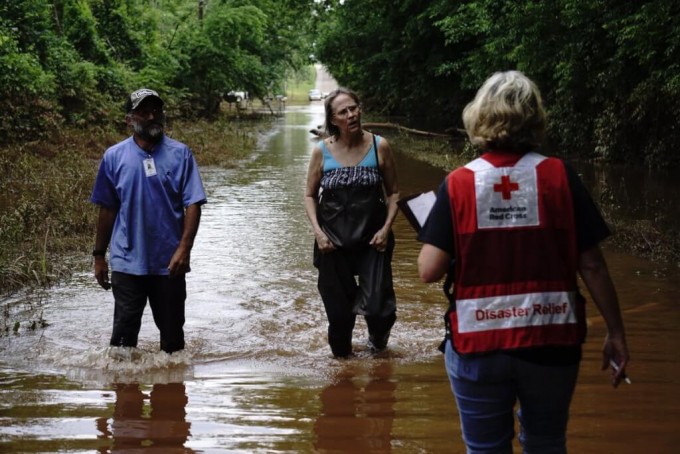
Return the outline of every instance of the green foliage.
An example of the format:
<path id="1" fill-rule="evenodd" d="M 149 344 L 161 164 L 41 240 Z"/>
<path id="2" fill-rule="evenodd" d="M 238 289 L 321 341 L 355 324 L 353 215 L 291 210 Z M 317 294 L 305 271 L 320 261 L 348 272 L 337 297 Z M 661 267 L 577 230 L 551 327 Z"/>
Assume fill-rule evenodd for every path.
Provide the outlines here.
<path id="1" fill-rule="evenodd" d="M 484 79 L 497 70 L 520 69 L 535 80 L 542 90 L 549 111 L 551 140 L 563 150 L 599 159 L 643 163 L 654 168 L 680 163 L 673 147 L 680 141 L 680 5 L 676 0 L 573 0 L 500 2 L 493 0 L 429 0 L 212 0 L 204 3 L 200 18 L 197 0 L 16 0 L 0 3 L 0 143 L 40 139 L 65 124 L 102 125 L 120 117 L 123 99 L 132 90 L 146 85 L 162 92 L 170 113 L 215 116 L 223 95 L 230 90 L 246 90 L 255 98 L 280 93 L 288 76 L 314 60 L 323 62 L 342 85 L 358 90 L 368 108 L 389 117 L 401 116 L 411 123 L 436 129 L 461 128 L 460 113 Z"/>
<path id="2" fill-rule="evenodd" d="M 103 41 L 99 35 L 97 23 L 87 0 L 63 0 L 62 4 L 58 6 L 55 4 L 56 14 L 60 16 L 61 30 L 63 34 L 85 60 L 97 64 L 104 64 L 108 63 L 109 59 L 108 53 Z"/>
<path id="3" fill-rule="evenodd" d="M 20 51 L 16 38 L 10 34 L 7 30 L 0 27 L 0 83 L 0 145 L 14 140 L 34 140 L 43 136 L 45 131 L 58 126 L 60 119 L 57 113 L 54 96 L 55 87 L 54 76 L 48 72 L 44 71 L 35 55 Z"/>
<path id="4" fill-rule="evenodd" d="M 520 69 L 536 81 L 543 93 L 550 116 L 551 138 L 561 149 L 594 158 L 641 163 L 655 167 L 680 164 L 680 159 L 674 149 L 680 138 L 680 67 L 680 3 L 674 0 L 647 0 L 636 2 L 624 0 L 573 0 L 500 2 L 493 0 L 434 0 L 430 2 L 377 0 L 321 1 L 318 9 L 322 24 L 316 44 L 316 55 L 342 83 L 360 92 L 367 103 L 392 115 L 405 115 L 415 124 L 425 122 L 432 128 L 461 127 L 460 113 L 481 83 L 496 70 Z"/>
<path id="5" fill-rule="evenodd" d="M 297 71 L 291 71 L 286 81 L 286 86 L 277 91 L 277 93 L 284 94 L 287 98 L 287 103 L 291 105 L 298 104 L 308 103 L 308 96 L 309 90 L 315 88 L 316 76 L 316 70 L 314 65 L 308 65 Z"/>
<path id="6" fill-rule="evenodd" d="M 7 1 L 0 3 L 0 27 L 15 38 L 19 52 L 32 53 L 40 62 L 44 59 L 55 37 L 52 31 L 51 5 L 43 0 L 24 0 L 22 1 Z"/>
<path id="7" fill-rule="evenodd" d="M 215 114 L 224 95 L 231 90 L 243 90 L 249 92 L 252 98 L 269 96 L 283 85 L 288 69 L 296 70 L 308 62 L 303 56 L 306 48 L 301 38 L 304 34 L 304 27 L 295 28 L 296 23 L 303 24 L 309 17 L 303 13 L 308 7 L 308 2 L 261 0 L 242 1 L 232 0 L 210 3 L 201 22 L 192 27 L 179 27 L 175 41 L 180 57 L 178 61 L 180 66 L 172 85 L 186 87 L 185 109 L 211 116 Z"/>
<path id="8" fill-rule="evenodd" d="M 282 86 L 289 70 L 296 70 L 308 63 L 307 36 L 311 20 L 310 11 L 314 0 L 215 0 L 204 3 L 203 15 L 199 17 L 197 0 L 13 0 L 0 3 L 0 144 L 39 139 L 47 136 L 63 125 L 104 125 L 120 119 L 123 101 L 129 92 L 142 86 L 152 87 L 162 93 L 170 114 L 186 113 L 214 116 L 224 93 L 232 89 L 243 89 L 258 97 L 264 97 Z"/>
<path id="9" fill-rule="evenodd" d="M 237 85 L 243 81 L 250 81 L 254 84 L 263 79 L 263 66 L 257 52 L 264 38 L 264 24 L 267 16 L 255 6 L 241 6 L 233 7 L 228 4 L 218 4 L 211 7 L 202 24 L 179 38 L 178 46 L 185 57 L 182 62 L 182 67 L 178 77 L 179 84 L 187 87 L 192 95 L 190 101 L 194 104 L 200 106 L 201 111 L 210 115 L 216 112 L 223 95 L 230 89 L 242 89 Z"/>
<path id="10" fill-rule="evenodd" d="M 135 69 L 141 69 L 144 65 L 145 48 L 144 43 L 144 36 L 136 30 L 144 29 L 138 19 L 142 14 L 141 9 L 135 8 L 133 3 L 123 0 L 91 0 L 92 15 L 96 20 L 98 32 L 103 38 L 108 48 L 108 52 L 116 61 L 128 63 Z"/>

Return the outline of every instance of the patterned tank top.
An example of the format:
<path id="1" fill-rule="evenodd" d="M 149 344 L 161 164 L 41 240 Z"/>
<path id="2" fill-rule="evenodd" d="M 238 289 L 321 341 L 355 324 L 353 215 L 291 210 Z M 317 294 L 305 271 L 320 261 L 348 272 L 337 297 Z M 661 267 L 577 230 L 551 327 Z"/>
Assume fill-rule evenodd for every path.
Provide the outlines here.
<path id="1" fill-rule="evenodd" d="M 323 173 L 320 184 L 323 189 L 333 189 L 347 187 L 367 187 L 379 185 L 383 182 L 380 174 L 376 147 L 380 140 L 380 136 L 375 136 L 375 140 L 361 162 L 355 166 L 349 166 L 343 167 L 332 155 L 322 140 L 320 146 L 324 160 L 323 165 Z"/>

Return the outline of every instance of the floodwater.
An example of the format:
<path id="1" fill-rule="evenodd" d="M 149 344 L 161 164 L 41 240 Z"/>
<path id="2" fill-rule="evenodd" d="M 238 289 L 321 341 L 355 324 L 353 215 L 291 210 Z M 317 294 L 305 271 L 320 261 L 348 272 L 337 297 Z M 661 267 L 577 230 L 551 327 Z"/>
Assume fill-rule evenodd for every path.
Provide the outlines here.
<path id="1" fill-rule="evenodd" d="M 32 331 L 22 327 L 18 333 L 0 338 L 0 452 L 199 453 L 297 452 L 464 453 L 455 405 L 437 347 L 443 335 L 444 300 L 438 285 L 420 284 L 415 267 L 419 246 L 403 215 L 396 220 L 394 272 L 399 314 L 388 353 L 373 357 L 365 348 L 366 326 L 360 319 L 355 330 L 356 359 L 333 360 L 325 340 L 325 316 L 316 288 L 316 273 L 311 264 L 312 235 L 301 203 L 307 164 L 313 144 L 308 129 L 323 122 L 322 106 L 316 103 L 308 107 L 292 108 L 262 141 L 251 162 L 237 169 L 202 168 L 208 198 L 192 257 L 193 270 L 188 276 L 186 351 L 170 356 L 158 352 L 158 336 L 147 308 L 141 333 L 139 350 L 117 361 L 107 355 L 113 305 L 111 293 L 99 289 L 89 273 L 79 274 L 35 301 L 35 296 L 11 305 L 13 319 L 37 305 L 49 327 Z M 680 312 L 678 308 L 679 269 L 607 252 L 610 268 L 620 295 L 633 359 L 628 371 L 633 383 L 613 390 L 598 363 L 605 326 L 592 305 L 589 309 L 589 336 L 571 414 L 567 446 L 574 453 L 673 453 L 680 444 Z M 444 172 L 403 156 L 396 156 L 403 194 L 437 188 Z"/>

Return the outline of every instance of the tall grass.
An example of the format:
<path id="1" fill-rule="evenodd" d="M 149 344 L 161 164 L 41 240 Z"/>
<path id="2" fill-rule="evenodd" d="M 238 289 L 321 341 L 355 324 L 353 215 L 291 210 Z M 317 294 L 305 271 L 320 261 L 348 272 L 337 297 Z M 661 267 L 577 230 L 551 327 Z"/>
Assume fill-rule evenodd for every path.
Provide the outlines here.
<path id="1" fill-rule="evenodd" d="M 251 154 L 256 145 L 258 136 L 271 128 L 272 115 L 253 112 L 240 112 L 236 118 L 236 113 L 225 113 L 213 121 L 202 120 L 198 121 L 188 120 L 177 120 L 169 124 L 167 131 L 168 135 L 186 144 L 191 148 L 199 166 L 215 166 L 227 168 L 233 167 Z"/>
<path id="2" fill-rule="evenodd" d="M 375 133 L 383 135 L 390 139 L 390 143 L 395 152 L 401 153 L 407 155 L 436 167 L 446 170 L 452 170 L 462 165 L 471 160 L 474 154 L 473 150 L 462 143 L 457 143 L 453 146 L 449 139 L 421 137 L 402 131 L 380 131 L 376 128 Z"/>
<path id="3" fill-rule="evenodd" d="M 304 104 L 309 102 L 308 97 L 309 90 L 315 87 L 316 77 L 316 71 L 314 66 L 310 66 L 306 67 L 289 77 L 286 83 L 285 92 L 288 104 Z"/>
<path id="4" fill-rule="evenodd" d="M 0 150 L 0 167 L 2 174 L 0 181 L 0 191 L 3 195 L 0 211 L 0 288 L 4 294 L 29 284 L 49 285 L 69 272 L 71 265 L 64 257 L 90 247 L 95 212 L 86 205 L 95 171 L 95 161 L 90 157 L 92 140 L 78 130 L 47 142 L 26 144 Z"/>

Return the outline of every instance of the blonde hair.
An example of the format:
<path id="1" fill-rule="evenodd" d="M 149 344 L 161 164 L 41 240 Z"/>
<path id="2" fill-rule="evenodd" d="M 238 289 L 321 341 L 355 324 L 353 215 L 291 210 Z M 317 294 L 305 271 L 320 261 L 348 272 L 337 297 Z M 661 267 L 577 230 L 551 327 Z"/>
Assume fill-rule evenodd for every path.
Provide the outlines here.
<path id="1" fill-rule="evenodd" d="M 494 73 L 479 89 L 473 101 L 465 107 L 462 117 L 467 134 L 472 144 L 481 148 L 497 148 L 527 151 L 540 145 L 544 139 L 546 126 L 546 116 L 542 103 L 540 92 L 535 83 L 518 70 Z"/>

